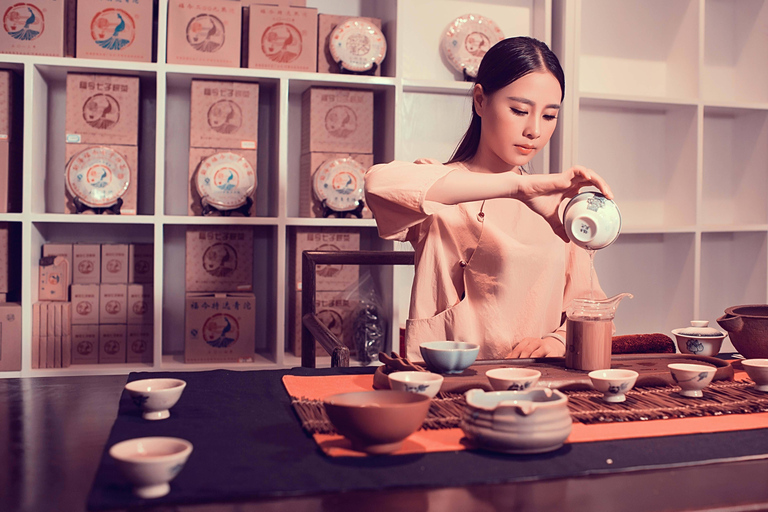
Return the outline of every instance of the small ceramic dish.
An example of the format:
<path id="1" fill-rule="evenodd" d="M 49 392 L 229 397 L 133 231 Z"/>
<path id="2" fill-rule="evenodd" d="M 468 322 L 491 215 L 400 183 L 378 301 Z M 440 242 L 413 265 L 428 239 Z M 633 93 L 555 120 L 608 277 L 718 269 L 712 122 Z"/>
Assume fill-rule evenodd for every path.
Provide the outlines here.
<path id="1" fill-rule="evenodd" d="M 768 392 L 768 359 L 746 359 L 741 361 L 741 364 L 751 380 L 756 384 L 755 388 L 760 391 Z"/>
<path id="2" fill-rule="evenodd" d="M 702 389 L 709 385 L 713 378 L 716 372 L 716 367 L 701 364 L 681 363 L 670 363 L 668 367 L 674 380 L 681 388 L 680 395 L 688 397 L 703 397 Z"/>
<path id="3" fill-rule="evenodd" d="M 493 389 L 499 391 L 524 391 L 535 386 L 541 376 L 541 372 L 537 370 L 526 368 L 497 368 L 486 371 L 486 374 Z"/>
<path id="4" fill-rule="evenodd" d="M 423 394 L 432 398 L 438 393 L 444 380 L 443 376 L 435 373 L 420 371 L 400 371 L 391 373 L 388 375 L 390 387 L 392 390 Z"/>
<path id="5" fill-rule="evenodd" d="M 714 356 L 719 353 L 724 339 L 728 334 L 708 326 L 709 322 L 701 320 L 693 320 L 690 327 L 674 329 L 670 332 L 675 336 L 680 353 L 704 356 Z"/>
<path id="6" fill-rule="evenodd" d="M 164 378 L 156 378 L 139 380 L 127 383 L 125 387 L 132 400 L 143 412 L 143 418 L 149 420 L 159 420 L 168 418 L 170 415 L 169 409 L 176 404 L 186 386 L 186 382 L 180 379 Z"/>
<path id="7" fill-rule="evenodd" d="M 124 475 L 133 485 L 133 493 L 142 498 L 156 498 L 166 495 L 170 490 L 169 482 L 177 476 L 184 466 L 193 448 L 191 443 L 183 439 L 168 437 L 146 437 L 131 439 L 117 443 L 110 448 L 109 453 L 117 462 L 118 467 Z"/>
<path id="8" fill-rule="evenodd" d="M 457 374 L 462 372 L 474 362 L 479 352 L 479 345 L 470 343 L 451 341 L 432 341 L 420 343 L 420 352 L 428 368 L 437 373 Z"/>
<path id="9" fill-rule="evenodd" d="M 622 369 L 603 369 L 591 371 L 588 375 L 592 382 L 593 387 L 597 390 L 604 393 L 603 400 L 612 403 L 624 402 L 626 399 L 625 393 L 633 387 L 639 375 L 637 371 Z"/>

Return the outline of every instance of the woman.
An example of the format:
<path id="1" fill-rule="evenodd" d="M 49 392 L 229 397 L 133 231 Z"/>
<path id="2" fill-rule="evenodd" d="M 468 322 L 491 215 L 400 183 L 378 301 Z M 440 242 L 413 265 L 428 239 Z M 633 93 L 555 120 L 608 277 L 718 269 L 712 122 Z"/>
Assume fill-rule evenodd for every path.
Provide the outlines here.
<path id="1" fill-rule="evenodd" d="M 544 43 L 531 38 L 519 37 L 500 41 L 487 52 L 480 65 L 473 90 L 473 112 L 470 126 L 449 163 L 443 164 L 431 159 L 375 165 L 366 174 L 366 201 L 374 213 L 381 237 L 410 242 L 415 249 L 415 271 L 406 336 L 409 359 L 422 360 L 417 346 L 424 341 L 449 340 L 479 343 L 481 359 L 557 356 L 565 355 L 564 309 L 572 298 L 589 295 L 591 266 L 588 253 L 569 242 L 557 212 L 562 201 L 577 194 L 581 186 L 596 185 L 608 198 L 612 198 L 610 187 L 594 171 L 576 166 L 561 174 L 531 175 L 522 169 L 548 143 L 555 128 L 564 92 L 564 75 L 557 58 Z M 595 278 L 594 298 L 605 298 Z"/>

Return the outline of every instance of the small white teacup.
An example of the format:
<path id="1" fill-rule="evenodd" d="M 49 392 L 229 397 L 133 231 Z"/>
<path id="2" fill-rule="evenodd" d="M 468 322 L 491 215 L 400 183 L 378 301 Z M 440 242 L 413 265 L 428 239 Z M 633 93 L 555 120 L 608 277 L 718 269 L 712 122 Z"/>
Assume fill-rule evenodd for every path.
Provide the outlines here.
<path id="1" fill-rule="evenodd" d="M 131 397 L 132 401 L 143 410 L 143 418 L 149 420 L 159 420 L 168 418 L 170 415 L 169 409 L 175 405 L 179 399 L 186 385 L 185 381 L 179 379 L 167 378 L 155 378 L 134 381 L 126 384 L 125 388 Z"/>
<path id="2" fill-rule="evenodd" d="M 168 494 L 170 490 L 169 482 L 176 477 L 183 467 L 192 451 L 192 444 L 184 439 L 168 437 L 145 437 L 132 439 L 117 443 L 110 448 L 109 453 L 116 461 L 122 473 L 133 485 L 133 493 L 142 498 L 157 498 Z"/>
<path id="3" fill-rule="evenodd" d="M 755 382 L 755 389 L 765 392 L 768 392 L 768 359 L 746 359 L 741 361 L 742 366 L 752 381 Z"/>
<path id="4" fill-rule="evenodd" d="M 439 391 L 444 380 L 443 376 L 438 374 L 422 371 L 401 371 L 388 374 L 389 382 L 391 390 L 404 391 L 421 394 L 434 398 Z"/>
<path id="5" fill-rule="evenodd" d="M 667 364 L 674 380 L 681 388 L 680 395 L 688 397 L 703 397 L 702 389 L 709 385 L 713 378 L 716 372 L 716 367 L 699 364 L 681 363 Z"/>
<path id="6" fill-rule="evenodd" d="M 541 372 L 537 370 L 526 368 L 497 368 L 486 371 L 486 374 L 493 389 L 499 391 L 525 391 L 535 386 L 541 376 Z"/>
<path id="7" fill-rule="evenodd" d="M 633 387 L 639 375 L 636 371 L 624 369 L 603 369 L 593 371 L 588 374 L 595 389 L 604 393 L 603 400 L 612 403 L 624 402 L 626 399 L 625 393 Z"/>

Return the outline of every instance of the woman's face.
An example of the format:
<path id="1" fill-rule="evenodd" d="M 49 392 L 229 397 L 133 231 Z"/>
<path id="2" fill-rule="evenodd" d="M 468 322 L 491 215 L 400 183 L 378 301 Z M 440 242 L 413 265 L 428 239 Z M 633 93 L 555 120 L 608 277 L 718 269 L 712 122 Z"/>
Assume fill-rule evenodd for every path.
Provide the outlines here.
<path id="1" fill-rule="evenodd" d="M 489 96 L 483 95 L 481 86 L 476 86 L 474 91 L 475 109 L 482 119 L 481 139 L 478 153 L 486 153 L 485 157 L 494 156 L 509 166 L 521 166 L 529 162 L 549 141 L 556 127 L 562 92 L 559 82 L 551 73 L 537 71 L 526 75 Z"/>

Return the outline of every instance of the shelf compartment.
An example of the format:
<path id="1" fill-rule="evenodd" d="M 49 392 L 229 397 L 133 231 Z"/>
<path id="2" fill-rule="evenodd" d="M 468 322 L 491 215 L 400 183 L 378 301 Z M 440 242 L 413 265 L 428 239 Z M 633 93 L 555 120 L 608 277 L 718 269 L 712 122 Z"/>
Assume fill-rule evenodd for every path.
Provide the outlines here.
<path id="1" fill-rule="evenodd" d="M 736 2 L 725 0 L 706 0 L 704 11 L 705 24 L 704 35 L 704 53 L 702 75 L 702 97 L 708 101 L 768 102 L 768 63 L 765 58 L 765 49 L 768 45 L 768 2 L 761 0 L 743 0 Z"/>
<path id="2" fill-rule="evenodd" d="M 624 292 L 632 293 L 635 298 L 622 301 L 617 311 L 615 321 L 617 335 L 660 332 L 669 333 L 671 329 L 687 325 L 694 313 L 695 234 L 622 234 L 614 244 L 595 253 L 594 265 L 602 289 L 609 296 Z"/>
<path id="3" fill-rule="evenodd" d="M 768 207 L 765 198 L 768 194 L 768 110 L 704 107 L 702 204 L 699 215 L 701 224 L 713 225 L 764 224 L 768 222 Z"/>
<path id="4" fill-rule="evenodd" d="M 578 41 L 581 51 L 577 66 L 578 87 L 580 92 L 607 94 L 620 94 L 659 97 L 698 97 L 698 64 L 699 4 L 697 0 L 687 0 L 672 2 L 665 0 L 627 0 L 619 2 L 611 0 L 582 0 L 578 33 Z"/>
<path id="5" fill-rule="evenodd" d="M 577 163 L 596 170 L 611 186 L 621 212 L 624 227 L 644 226 L 685 227 L 695 225 L 697 149 L 697 107 L 689 105 L 595 100 L 581 100 L 578 125 Z"/>

